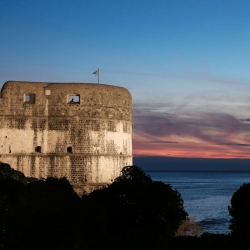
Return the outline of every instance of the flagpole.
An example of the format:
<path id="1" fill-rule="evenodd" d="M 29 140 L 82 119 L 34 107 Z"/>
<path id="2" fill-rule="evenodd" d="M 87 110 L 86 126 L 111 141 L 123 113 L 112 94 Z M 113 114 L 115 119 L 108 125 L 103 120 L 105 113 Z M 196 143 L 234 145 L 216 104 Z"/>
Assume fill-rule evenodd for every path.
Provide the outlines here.
<path id="1" fill-rule="evenodd" d="M 92 73 L 96 76 L 98 76 L 98 85 L 99 83 L 99 67 L 97 70 Z"/>

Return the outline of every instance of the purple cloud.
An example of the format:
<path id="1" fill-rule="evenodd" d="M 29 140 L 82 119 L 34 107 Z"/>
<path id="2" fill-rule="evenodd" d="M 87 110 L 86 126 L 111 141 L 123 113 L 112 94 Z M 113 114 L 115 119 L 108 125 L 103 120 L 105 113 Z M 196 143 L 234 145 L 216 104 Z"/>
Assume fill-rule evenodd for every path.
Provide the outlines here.
<path id="1" fill-rule="evenodd" d="M 236 146 L 245 146 L 243 147 L 247 146 L 250 146 L 250 144 L 243 144 L 229 143 L 222 143 L 218 145 L 223 145 Z"/>
<path id="2" fill-rule="evenodd" d="M 242 121 L 231 115 L 222 112 L 218 113 L 201 112 L 197 113 L 184 113 L 173 114 L 157 111 L 158 106 L 156 107 L 152 106 L 148 111 L 147 108 L 141 109 L 137 105 L 134 111 L 134 115 L 133 122 L 134 120 L 133 129 L 134 133 L 139 135 L 152 141 L 158 141 L 159 138 L 171 136 L 177 136 L 183 138 L 183 139 L 192 137 L 202 141 L 217 144 L 247 146 L 250 142 L 249 134 L 250 132 L 250 127 Z"/>
<path id="3" fill-rule="evenodd" d="M 171 141 L 149 141 L 145 143 L 164 143 L 162 144 L 167 143 L 165 144 L 171 143 L 169 144 L 173 143 L 177 143 L 179 142 Z"/>

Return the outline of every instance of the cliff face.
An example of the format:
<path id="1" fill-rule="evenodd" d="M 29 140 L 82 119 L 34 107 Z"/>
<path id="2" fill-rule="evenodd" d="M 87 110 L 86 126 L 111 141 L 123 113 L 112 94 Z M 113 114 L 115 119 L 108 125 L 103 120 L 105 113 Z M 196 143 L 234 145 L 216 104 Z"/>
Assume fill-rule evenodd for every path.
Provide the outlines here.
<path id="1" fill-rule="evenodd" d="M 124 88 L 109 85 L 78 83 L 62 83 L 16 82 L 10 81 L 5 83 L 1 91 L 0 108 L 0 161 L 8 163 L 13 168 L 22 172 L 27 176 L 39 178 L 51 176 L 58 177 L 66 177 L 78 193 L 90 191 L 95 188 L 109 184 L 119 175 L 122 168 L 127 165 L 132 165 L 132 99 L 130 93 Z"/>

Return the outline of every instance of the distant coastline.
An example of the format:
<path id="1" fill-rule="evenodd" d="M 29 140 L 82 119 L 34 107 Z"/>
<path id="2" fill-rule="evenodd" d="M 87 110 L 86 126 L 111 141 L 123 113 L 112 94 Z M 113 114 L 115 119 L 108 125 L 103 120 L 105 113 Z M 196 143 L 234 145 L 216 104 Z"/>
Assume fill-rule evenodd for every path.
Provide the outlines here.
<path id="1" fill-rule="evenodd" d="M 168 157 L 146 156 L 142 156 L 138 157 L 133 157 L 133 164 L 140 167 L 145 171 L 188 171 L 186 172 L 195 171 L 208 171 L 229 172 L 240 172 L 244 171 L 246 172 L 250 172 L 250 159 L 218 159 L 196 158 L 182 158 Z"/>

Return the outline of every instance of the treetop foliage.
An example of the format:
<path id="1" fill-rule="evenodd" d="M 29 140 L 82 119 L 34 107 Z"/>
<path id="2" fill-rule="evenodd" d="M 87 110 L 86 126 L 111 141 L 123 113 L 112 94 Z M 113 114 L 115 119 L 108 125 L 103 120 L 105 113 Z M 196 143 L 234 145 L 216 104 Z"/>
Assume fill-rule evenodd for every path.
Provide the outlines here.
<path id="1" fill-rule="evenodd" d="M 123 167 L 121 176 L 117 177 L 115 181 L 107 187 L 101 190 L 96 190 L 89 194 L 88 198 L 91 204 L 99 204 L 95 208 L 95 213 L 99 214 L 98 220 L 102 216 L 102 221 L 106 221 L 106 228 L 115 229 L 114 234 L 128 233 L 132 230 L 138 230 L 145 233 L 149 233 L 153 235 L 158 235 L 163 234 L 170 237 L 174 235 L 182 220 L 184 220 L 187 214 L 184 209 L 183 205 L 183 201 L 178 191 L 171 188 L 171 186 L 157 181 L 152 181 L 151 177 L 145 174 L 142 169 L 136 166 Z"/>
<path id="2" fill-rule="evenodd" d="M 24 184 L 28 184 L 29 183 L 37 180 L 36 178 L 30 177 L 26 177 L 22 172 L 12 169 L 9 164 L 4 163 L 0 162 L 0 179 L 10 178 L 18 181 Z"/>

